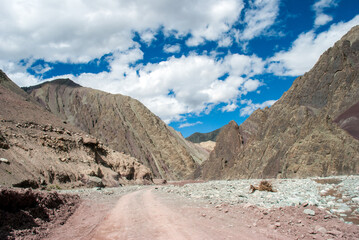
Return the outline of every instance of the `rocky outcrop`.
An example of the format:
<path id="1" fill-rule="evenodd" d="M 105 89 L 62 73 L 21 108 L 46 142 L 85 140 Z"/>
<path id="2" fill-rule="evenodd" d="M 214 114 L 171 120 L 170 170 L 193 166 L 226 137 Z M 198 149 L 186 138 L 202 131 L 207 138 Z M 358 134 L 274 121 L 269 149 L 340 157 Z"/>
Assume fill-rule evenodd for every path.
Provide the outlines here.
<path id="1" fill-rule="evenodd" d="M 24 187 L 41 187 L 45 188 L 60 187 L 93 186 L 90 178 L 95 177 L 99 178 L 98 186 L 117 186 L 121 184 L 142 183 L 151 183 L 152 176 L 149 169 L 130 156 L 110 149 L 94 137 L 64 122 L 40 106 L 30 101 L 26 93 L 19 88 L 15 92 L 16 85 L 11 82 L 7 85 L 13 87 L 7 88 L 0 84 L 0 158 L 7 161 L 0 161 L 0 185 Z M 1 79 L 10 80 L 1 72 Z"/>
<path id="2" fill-rule="evenodd" d="M 210 159 L 216 159 L 216 161 L 208 161 L 208 163 L 204 165 L 203 171 L 206 175 L 211 176 L 211 178 L 221 178 L 221 172 L 225 171 L 233 167 L 235 163 L 234 161 L 238 152 L 242 150 L 241 149 L 243 144 L 243 139 L 239 132 L 239 127 L 235 121 L 231 121 L 229 124 L 222 128 L 222 130 L 219 134 L 217 138 L 218 140 L 215 147 L 215 151 L 212 151 L 210 155 Z"/>
<path id="3" fill-rule="evenodd" d="M 215 142 L 219 133 L 221 130 L 221 128 L 220 128 L 208 133 L 200 133 L 198 132 L 194 133 L 188 137 L 185 139 L 194 143 L 198 143 L 210 141 L 214 141 Z"/>
<path id="4" fill-rule="evenodd" d="M 100 91 L 82 87 L 67 79 L 60 79 L 54 81 L 45 83 L 34 87 L 26 88 L 26 91 L 50 111 L 60 117 L 65 121 L 78 127 L 101 140 L 104 144 L 116 150 L 132 156 L 151 169 L 154 176 L 158 178 L 162 178 L 171 180 L 193 178 L 196 170 L 201 163 L 208 158 L 208 152 L 201 148 L 187 141 L 177 132 L 172 128 L 168 126 L 138 101 L 129 97 L 118 94 L 114 95 Z"/>
<path id="5" fill-rule="evenodd" d="M 359 174 L 359 142 L 356 138 L 357 133 L 359 90 L 359 26 L 356 26 L 331 48 L 326 51 L 311 70 L 302 76 L 296 79 L 290 89 L 270 108 L 255 111 L 238 129 L 233 129 L 234 133 L 226 139 L 218 139 L 216 146 L 208 161 L 204 165 L 203 177 L 208 179 L 217 178 L 255 178 L 325 176 L 330 175 Z M 222 153 L 227 152 L 232 152 L 233 159 L 230 168 L 224 168 L 223 161 L 227 157 Z M 226 146 L 225 142 L 229 143 L 233 141 L 238 143 L 238 139 L 242 139 L 243 145 L 224 147 L 228 150 L 223 150 L 220 146 Z M 219 173 L 213 177 L 213 169 L 217 169 Z"/>

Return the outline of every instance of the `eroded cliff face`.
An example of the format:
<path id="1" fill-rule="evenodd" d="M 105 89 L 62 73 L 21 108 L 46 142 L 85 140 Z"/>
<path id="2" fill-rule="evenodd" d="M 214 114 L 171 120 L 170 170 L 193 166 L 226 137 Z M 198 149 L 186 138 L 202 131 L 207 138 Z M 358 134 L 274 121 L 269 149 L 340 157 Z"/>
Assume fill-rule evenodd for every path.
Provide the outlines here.
<path id="1" fill-rule="evenodd" d="M 222 159 L 224 150 L 219 148 L 221 144 L 219 140 L 209 160 L 204 165 L 203 177 L 208 179 L 219 178 L 256 178 L 321 176 L 359 173 L 359 142 L 356 138 L 358 110 L 357 104 L 359 99 L 359 26 L 356 26 L 331 48 L 326 51 L 311 70 L 302 76 L 296 79 L 290 89 L 269 109 L 255 111 L 237 130 L 233 129 L 236 133 L 233 141 L 237 141 L 239 133 L 243 140 L 243 146 L 234 148 L 230 145 L 228 151 L 238 150 L 233 155 L 233 167 L 223 167 Z M 220 174 L 212 175 L 213 168 L 218 170 Z M 220 134 L 229 136 L 229 132 Z M 206 165 L 211 165 L 210 169 Z"/>
<path id="2" fill-rule="evenodd" d="M 107 147 L 94 137 L 73 126 L 65 123 L 60 119 L 35 103 L 31 97 L 10 80 L 1 70 L 0 73 L 0 185 L 26 187 L 76 187 L 117 186 L 121 184 L 142 183 L 149 183 L 153 180 L 150 170 L 131 156 L 115 151 Z"/>
<path id="3" fill-rule="evenodd" d="M 164 178 L 173 180 L 193 178 L 196 170 L 201 163 L 208 158 L 208 152 L 201 148 L 185 140 L 181 135 L 168 126 L 138 101 L 129 97 L 118 94 L 114 95 L 100 91 L 82 87 L 67 79 L 60 79 L 33 87 L 26 89 L 28 93 L 53 113 L 67 122 L 76 126 L 100 139 L 104 144 L 118 151 L 131 155 L 150 168 L 155 178 Z"/>

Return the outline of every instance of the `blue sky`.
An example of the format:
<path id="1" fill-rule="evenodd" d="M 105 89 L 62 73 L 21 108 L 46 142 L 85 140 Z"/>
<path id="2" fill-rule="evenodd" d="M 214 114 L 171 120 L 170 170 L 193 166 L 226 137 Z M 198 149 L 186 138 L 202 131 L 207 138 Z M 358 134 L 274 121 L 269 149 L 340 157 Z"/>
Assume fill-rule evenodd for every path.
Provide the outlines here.
<path id="1" fill-rule="evenodd" d="M 316 0 L 312 1 L 249 0 L 135 0 L 131 1 L 119 0 L 64 0 L 60 1 L 38 0 L 0 0 L 0 68 L 20 86 L 27 86 L 62 77 L 70 78 L 81 85 L 113 93 L 128 95 L 139 100 L 164 121 L 182 133 L 185 137 L 196 131 L 207 132 L 214 130 L 233 120 L 240 124 L 257 108 L 270 107 L 291 85 L 295 78 L 310 70 L 321 54 L 354 26 L 359 24 L 359 5 L 357 0 Z"/>

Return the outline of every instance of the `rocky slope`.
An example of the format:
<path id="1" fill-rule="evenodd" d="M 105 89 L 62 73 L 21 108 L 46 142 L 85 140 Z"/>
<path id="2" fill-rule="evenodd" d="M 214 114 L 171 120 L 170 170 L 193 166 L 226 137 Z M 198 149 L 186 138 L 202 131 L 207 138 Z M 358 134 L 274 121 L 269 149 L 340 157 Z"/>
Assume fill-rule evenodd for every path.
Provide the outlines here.
<path id="1" fill-rule="evenodd" d="M 185 139 L 194 143 L 199 143 L 204 142 L 211 141 L 215 142 L 219 133 L 221 130 L 221 128 L 220 128 L 208 133 L 200 133 L 198 132 L 194 133 L 188 137 Z"/>
<path id="2" fill-rule="evenodd" d="M 208 152 L 192 143 L 187 141 L 177 132 L 162 121 L 138 101 L 129 97 L 118 94 L 114 95 L 100 91 L 82 87 L 67 79 L 61 79 L 24 89 L 33 97 L 49 110 L 65 121 L 76 126 L 100 139 L 106 145 L 114 149 L 131 155 L 150 168 L 156 178 L 165 178 L 171 180 L 193 178 L 196 170 L 201 163 L 208 158 Z"/>
<path id="3" fill-rule="evenodd" d="M 217 140 L 217 144 L 208 161 L 203 166 L 203 177 L 208 179 L 217 178 L 233 178 L 298 177 L 355 174 L 359 174 L 359 142 L 356 138 L 358 133 L 359 69 L 359 26 L 356 26 L 331 48 L 326 51 L 311 70 L 302 76 L 297 78 L 289 90 L 270 108 L 255 111 L 245 122 L 238 127 L 232 122 L 222 130 Z"/>
<path id="4" fill-rule="evenodd" d="M 143 183 L 145 181 L 151 181 L 151 173 L 149 169 L 141 164 L 134 158 L 106 147 L 94 137 L 88 135 L 75 127 L 65 123 L 57 117 L 32 101 L 31 97 L 9 79 L 1 70 L 0 72 L 0 185 L 26 187 L 59 187 L 86 186 L 90 187 L 97 186 L 116 186 L 133 182 Z"/>

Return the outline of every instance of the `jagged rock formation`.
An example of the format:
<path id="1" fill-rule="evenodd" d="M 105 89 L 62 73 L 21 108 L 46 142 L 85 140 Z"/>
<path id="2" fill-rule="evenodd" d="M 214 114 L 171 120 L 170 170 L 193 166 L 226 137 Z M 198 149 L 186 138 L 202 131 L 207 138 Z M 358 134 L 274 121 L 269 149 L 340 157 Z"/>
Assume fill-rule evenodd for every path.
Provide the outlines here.
<path id="1" fill-rule="evenodd" d="M 297 78 L 289 90 L 269 109 L 257 110 L 242 124 L 237 128 L 233 122 L 223 129 L 218 138 L 217 144 L 208 161 L 203 166 L 203 177 L 208 179 L 219 178 L 255 178 L 325 176 L 330 175 L 359 174 L 359 141 L 355 139 L 358 135 L 359 67 L 359 26 L 356 26 L 331 48 L 326 51 L 312 69 L 302 76 Z M 233 142 L 238 145 L 227 144 Z"/>
<path id="2" fill-rule="evenodd" d="M 208 158 L 208 152 L 201 148 L 187 141 L 177 132 L 172 128 L 168 126 L 138 101 L 129 97 L 118 94 L 114 95 L 100 91 L 82 87 L 67 79 L 61 79 L 50 82 L 47 82 L 43 84 L 25 89 L 33 97 L 49 110 L 67 122 L 81 128 L 82 130 L 95 136 L 107 145 L 114 149 L 131 155 L 150 168 L 156 178 L 163 178 L 171 180 L 193 178 L 196 170 L 201 163 Z"/>
<path id="3" fill-rule="evenodd" d="M 200 133 L 198 132 L 194 133 L 188 137 L 185 139 L 194 143 L 199 143 L 204 142 L 211 141 L 215 142 L 219 133 L 221 130 L 221 128 L 220 128 L 208 133 Z"/>
<path id="4" fill-rule="evenodd" d="M 7 77 L 1 70 L 0 73 L 0 175 L 0 185 L 25 187 L 54 186 L 66 187 L 79 186 L 116 186 L 133 182 L 142 183 L 151 181 L 151 173 L 149 169 L 141 164 L 134 158 L 111 149 L 105 146 L 95 138 L 70 125 L 65 123 L 39 105 L 35 104 L 27 94 Z"/>

